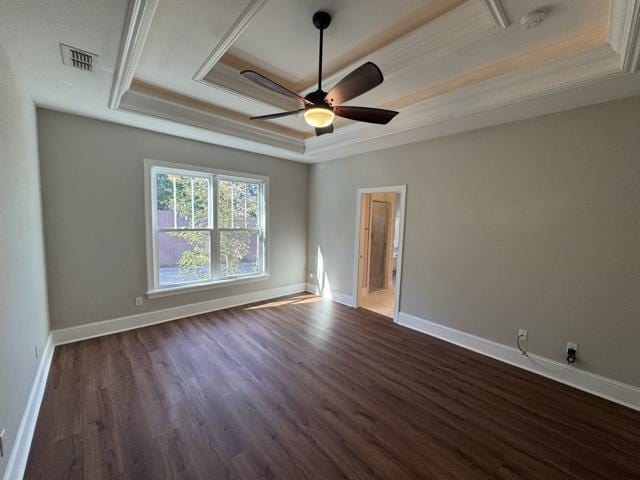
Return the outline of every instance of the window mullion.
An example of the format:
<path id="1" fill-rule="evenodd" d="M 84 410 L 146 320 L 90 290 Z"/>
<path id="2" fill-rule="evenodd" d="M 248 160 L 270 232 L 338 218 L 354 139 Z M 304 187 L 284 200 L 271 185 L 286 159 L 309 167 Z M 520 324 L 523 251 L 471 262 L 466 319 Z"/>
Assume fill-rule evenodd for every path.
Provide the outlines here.
<path id="1" fill-rule="evenodd" d="M 172 179 L 173 187 L 173 206 L 174 214 L 173 216 L 174 228 L 177 228 L 177 195 L 176 182 L 176 178 L 174 175 Z"/>
<path id="2" fill-rule="evenodd" d="M 234 183 L 230 183 L 230 216 L 231 226 L 233 229 L 235 225 L 234 222 L 234 193 Z"/>
<path id="3" fill-rule="evenodd" d="M 195 178 L 191 177 L 191 227 L 195 229 L 195 200 L 194 183 L 194 179 Z"/>
<path id="4" fill-rule="evenodd" d="M 218 226 L 218 183 L 217 176 L 211 176 L 209 193 L 211 213 L 210 218 L 211 218 L 210 243 L 211 273 L 213 279 L 220 279 L 220 272 L 219 253 L 220 249 L 219 244 L 220 238 Z"/>
<path id="5" fill-rule="evenodd" d="M 265 231 L 266 227 L 265 223 L 266 205 L 265 206 L 266 199 L 265 184 L 263 183 L 259 185 L 258 194 L 259 201 L 258 202 L 258 212 L 259 242 L 258 246 L 261 266 L 261 272 L 264 273 L 267 265 L 266 260 L 266 244 Z"/>

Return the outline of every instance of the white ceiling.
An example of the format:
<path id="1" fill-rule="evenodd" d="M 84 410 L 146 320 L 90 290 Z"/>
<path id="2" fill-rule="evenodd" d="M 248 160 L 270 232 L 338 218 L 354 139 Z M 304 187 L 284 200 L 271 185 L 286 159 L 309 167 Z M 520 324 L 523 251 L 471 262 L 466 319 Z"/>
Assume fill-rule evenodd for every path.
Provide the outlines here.
<path id="1" fill-rule="evenodd" d="M 307 162 L 319 161 L 515 120 L 640 93 L 640 75 L 626 72 L 640 50 L 637 41 L 639 0 L 546 0 L 397 0 L 189 0 L 93 0 L 0 0 L 0 44 L 9 54 L 37 105 L 214 143 Z M 338 120 L 335 134 L 316 138 L 300 116 L 267 122 L 250 122 L 247 117 L 288 109 L 291 104 L 240 77 L 238 69 L 249 66 L 304 94 L 316 81 L 318 34 L 311 22 L 312 13 L 324 9 L 335 17 L 325 35 L 325 91 L 351 69 L 370 59 L 380 66 L 385 76 L 385 83 L 349 104 L 399 109 L 400 113 L 387 127 Z M 98 72 L 86 74 L 62 65 L 58 43 L 68 44 L 100 55 Z M 517 22 L 523 14 L 544 5 L 549 18 L 535 29 L 523 29 Z M 109 109 L 115 79 L 113 102 Z"/>
<path id="2" fill-rule="evenodd" d="M 83 2 L 79 1 L 0 0 L 0 44 L 8 53 L 37 104 L 52 108 L 74 111 L 87 104 L 86 112 L 95 107 L 105 108 L 108 101 L 126 15 L 127 2 L 123 0 Z M 98 68 L 96 73 L 85 73 L 63 65 L 61 60 L 60 43 L 75 46 L 98 55 Z"/>

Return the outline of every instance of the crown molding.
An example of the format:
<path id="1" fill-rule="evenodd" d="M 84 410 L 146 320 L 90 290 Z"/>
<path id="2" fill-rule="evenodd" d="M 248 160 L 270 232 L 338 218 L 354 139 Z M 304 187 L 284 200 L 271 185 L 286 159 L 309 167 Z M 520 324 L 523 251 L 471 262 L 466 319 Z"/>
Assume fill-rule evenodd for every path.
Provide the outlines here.
<path id="1" fill-rule="evenodd" d="M 610 11 L 610 24 L 608 40 L 612 47 L 620 55 L 621 70 L 627 73 L 636 73 L 640 67 L 640 0 L 612 0 Z"/>
<path id="2" fill-rule="evenodd" d="M 500 28 L 507 28 L 511 23 L 505 11 L 501 0 L 482 0 L 489 14 L 493 20 L 496 26 Z"/>
<path id="3" fill-rule="evenodd" d="M 129 4 L 124 28 L 110 96 L 109 109 L 118 109 L 122 96 L 129 89 L 147 36 L 158 4 L 158 0 L 132 0 Z"/>
<path id="4" fill-rule="evenodd" d="M 305 154 L 312 156 L 323 156 L 342 149 L 346 146 L 362 143 L 438 124 L 446 121 L 464 117 L 517 102 L 529 100 L 586 85 L 620 74 L 619 58 L 608 43 L 584 51 L 572 56 L 564 57 L 535 66 L 490 79 L 422 101 L 402 110 L 393 122 L 382 129 L 362 123 L 353 123 L 335 131 L 331 138 L 317 137 L 306 140 Z"/>
<path id="5" fill-rule="evenodd" d="M 133 88 L 124 95 L 120 105 L 121 109 L 168 120 L 196 127 L 214 131 L 221 134 L 276 148 L 286 153 L 289 158 L 291 153 L 300 155 L 304 153 L 304 141 L 295 131 L 282 128 L 276 130 L 273 125 L 249 123 L 239 114 L 198 102 L 189 102 L 187 98 L 182 98 L 169 92 L 163 92 L 159 89 L 147 90 Z M 237 145 L 238 149 L 245 145 Z M 272 154 L 278 153 L 274 150 Z"/>
<path id="6" fill-rule="evenodd" d="M 215 47 L 206 60 L 194 75 L 192 80 L 201 81 L 206 75 L 217 63 L 247 27 L 257 12 L 263 7 L 267 0 L 250 0 L 249 4 L 228 30 L 220 41 Z"/>

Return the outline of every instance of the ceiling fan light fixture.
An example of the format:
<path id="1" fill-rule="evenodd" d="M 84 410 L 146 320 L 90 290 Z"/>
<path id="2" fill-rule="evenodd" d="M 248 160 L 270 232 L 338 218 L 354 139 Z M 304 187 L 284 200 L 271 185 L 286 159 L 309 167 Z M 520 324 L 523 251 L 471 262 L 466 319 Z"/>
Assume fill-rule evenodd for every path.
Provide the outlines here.
<path id="1" fill-rule="evenodd" d="M 317 128 L 322 128 L 331 125 L 334 119 L 334 113 L 331 109 L 319 107 L 312 107 L 305 110 L 304 114 L 304 118 L 306 122 L 311 126 Z"/>

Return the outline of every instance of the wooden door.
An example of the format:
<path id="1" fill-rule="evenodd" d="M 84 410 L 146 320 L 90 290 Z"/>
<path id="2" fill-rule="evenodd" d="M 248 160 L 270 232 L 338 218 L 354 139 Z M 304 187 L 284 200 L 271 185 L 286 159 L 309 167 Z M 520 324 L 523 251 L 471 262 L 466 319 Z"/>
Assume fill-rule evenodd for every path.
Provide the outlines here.
<path id="1" fill-rule="evenodd" d="M 391 206 L 389 202 L 373 200 L 371 203 L 370 249 L 369 288 L 370 292 L 385 288 L 386 284 L 387 258 L 387 253 L 389 217 L 391 213 Z"/>

